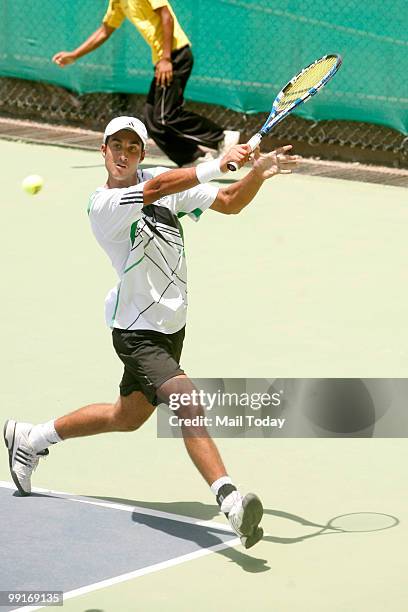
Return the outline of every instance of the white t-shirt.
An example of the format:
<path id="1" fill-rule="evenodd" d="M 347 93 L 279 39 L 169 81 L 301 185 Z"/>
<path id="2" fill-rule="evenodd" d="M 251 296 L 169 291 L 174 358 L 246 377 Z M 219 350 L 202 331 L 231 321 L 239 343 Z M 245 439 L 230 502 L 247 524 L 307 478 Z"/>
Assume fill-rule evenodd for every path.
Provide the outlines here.
<path id="1" fill-rule="evenodd" d="M 118 284 L 108 294 L 105 301 L 105 316 L 108 327 L 130 330 L 147 329 L 169 334 L 179 330 L 186 324 L 187 296 L 187 274 L 182 230 L 179 218 L 186 214 L 195 220 L 214 202 L 218 193 L 218 186 L 202 184 L 182 192 L 164 197 L 150 205 L 143 207 L 143 183 L 169 169 L 157 167 L 138 172 L 139 184 L 124 189 L 100 187 L 91 196 L 88 211 L 92 229 L 97 240 L 109 257 L 120 279 Z"/>

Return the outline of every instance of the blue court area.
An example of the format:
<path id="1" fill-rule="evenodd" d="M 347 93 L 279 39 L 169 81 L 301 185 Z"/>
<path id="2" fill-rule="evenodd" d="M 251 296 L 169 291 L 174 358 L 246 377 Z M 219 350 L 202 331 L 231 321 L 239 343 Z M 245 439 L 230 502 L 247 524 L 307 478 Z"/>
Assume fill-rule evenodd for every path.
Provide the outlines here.
<path id="1" fill-rule="evenodd" d="M 15 537 L 3 540 L 0 564 L 1 589 L 9 591 L 61 591 L 65 593 L 102 582 L 111 580 L 127 574 L 150 569 L 154 566 L 173 565 L 195 557 L 194 553 L 227 547 L 238 540 L 230 530 L 211 524 L 198 524 L 197 520 L 148 509 L 104 502 L 87 498 L 48 492 L 40 493 L 36 492 L 24 499 L 4 482 L 0 487 L 0 504 L 3 516 L 7 516 L 7 531 Z M 16 607 L 1 606 L 3 611 L 15 610 Z"/>

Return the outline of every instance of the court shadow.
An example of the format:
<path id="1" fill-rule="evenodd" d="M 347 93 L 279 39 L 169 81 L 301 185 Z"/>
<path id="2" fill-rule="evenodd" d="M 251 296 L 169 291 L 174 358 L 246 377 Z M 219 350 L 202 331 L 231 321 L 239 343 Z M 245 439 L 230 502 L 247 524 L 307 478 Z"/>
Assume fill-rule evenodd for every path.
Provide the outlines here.
<path id="1" fill-rule="evenodd" d="M 62 498 L 62 496 L 54 495 L 48 495 L 45 493 L 41 493 L 31 492 L 30 496 L 28 497 L 35 498 L 35 497 L 42 498 L 48 498 L 53 499 L 58 498 Z M 17 490 L 16 490 L 12 492 L 12 497 L 24 499 L 25 500 L 27 496 L 23 495 Z"/>
<path id="2" fill-rule="evenodd" d="M 152 529 L 163 532 L 178 538 L 195 542 L 201 548 L 208 548 L 222 544 L 223 540 L 220 536 L 226 534 L 229 530 L 224 528 L 221 522 L 219 527 L 202 525 L 196 526 L 192 525 L 186 530 L 186 523 L 175 520 L 143 514 L 134 511 L 131 518 L 135 523 L 145 525 Z M 204 504 L 200 502 L 148 502 L 118 498 L 93 496 L 94 499 L 103 500 L 110 502 L 139 507 L 203 520 L 211 520 L 219 515 L 219 508 L 215 505 Z M 268 560 L 253 556 L 252 550 L 248 554 L 233 547 L 228 547 L 226 542 L 226 548 L 214 552 L 224 556 L 247 572 L 252 573 L 259 573 L 269 571 Z"/>
<path id="3" fill-rule="evenodd" d="M 284 537 L 273 534 L 264 535 L 262 542 L 269 542 L 277 544 L 293 544 L 300 543 L 309 539 L 323 535 L 345 533 L 354 533 L 352 531 L 331 526 L 332 518 L 325 525 L 305 518 L 299 515 L 285 511 L 265 508 L 264 515 L 284 519 L 305 527 L 315 528 L 314 532 L 294 537 Z M 194 502 L 148 502 L 111 498 L 102 498 L 113 502 L 133 505 L 164 512 L 172 513 L 204 520 L 211 520 L 220 515 L 218 506 Z M 390 519 L 391 523 L 385 527 L 381 524 L 381 518 L 378 528 L 358 529 L 359 532 L 372 533 L 395 527 L 399 524 L 399 519 L 392 515 L 386 515 L 379 513 L 366 511 L 342 516 L 363 515 L 370 515 Z M 264 571 L 270 567 L 262 568 L 258 562 L 267 564 L 267 560 L 254 559 L 246 554 L 241 554 L 240 565 L 247 571 Z M 235 562 L 239 562 L 235 553 L 240 553 L 235 549 L 228 549 L 218 552 Z M 157 529 L 157 523 L 150 526 Z M 219 529 L 223 530 L 222 522 Z"/>
<path id="4" fill-rule="evenodd" d="M 99 498 L 101 497 L 89 496 L 95 499 L 101 499 L 115 503 L 121 503 L 127 505 L 137 506 L 148 509 L 177 514 L 188 517 L 192 517 L 201 520 L 211 520 L 219 515 L 219 508 L 216 504 L 212 505 L 194 501 L 160 502 L 150 502 L 109 497 Z M 220 522 L 220 527 L 222 530 L 222 525 Z"/>
<path id="5" fill-rule="evenodd" d="M 97 164 L 93 164 L 79 165 L 75 165 L 69 166 L 73 169 L 84 169 L 95 168 L 104 167 L 104 163 L 99 163 Z"/>
<path id="6" fill-rule="evenodd" d="M 216 527 L 201 525 L 199 526 L 191 525 L 175 520 L 156 517 L 136 512 L 132 512 L 132 519 L 135 523 L 144 525 L 150 528 L 184 540 L 189 540 L 193 542 L 203 549 L 208 549 L 223 543 L 223 539 L 218 536 L 227 534 L 220 523 L 219 531 Z M 214 552 L 228 558 L 247 572 L 258 573 L 267 571 L 271 568 L 266 565 L 267 560 L 256 558 L 241 552 L 235 548 L 229 548 L 226 541 L 226 548 Z"/>
<path id="7" fill-rule="evenodd" d="M 73 169 L 90 169 L 95 168 L 104 167 L 104 163 L 97 163 L 99 164 L 73 165 L 70 167 Z M 230 184 L 234 183 L 239 179 L 221 179 L 216 180 L 217 183 L 222 184 Z M 141 170 L 150 168 L 155 167 L 155 164 L 140 164 L 139 167 Z M 167 167 L 169 170 L 178 169 L 178 167 L 173 165 L 169 165 L 165 164 L 160 167 Z"/>

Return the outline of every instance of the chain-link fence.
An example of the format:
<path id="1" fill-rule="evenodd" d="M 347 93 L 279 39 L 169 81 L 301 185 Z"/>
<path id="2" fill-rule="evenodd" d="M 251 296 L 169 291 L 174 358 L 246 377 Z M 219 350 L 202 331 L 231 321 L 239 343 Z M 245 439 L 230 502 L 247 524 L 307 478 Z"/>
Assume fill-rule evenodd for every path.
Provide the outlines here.
<path id="1" fill-rule="evenodd" d="M 225 128 L 241 129 L 243 141 L 259 128 L 278 90 L 301 67 L 327 52 L 338 52 L 344 56 L 343 67 L 330 84 L 308 104 L 301 106 L 299 112 L 278 125 L 264 146 L 271 147 L 277 142 L 292 141 L 301 153 L 318 157 L 370 161 L 408 168 L 408 94 L 405 74 L 408 67 L 407 32 L 401 17 L 405 9 L 405 0 L 395 0 L 390 6 L 375 1 L 367 5 L 351 0 L 335 4 L 317 0 L 293 0 L 286 6 L 274 0 L 171 0 L 172 5 L 182 26 L 192 42 L 195 59 L 195 67 L 186 92 L 190 107 L 210 117 Z M 74 0 L 60 4 L 55 13 L 55 0 L 27 3 L 22 0 L 4 0 L 0 7 L 0 112 L 4 115 L 99 129 L 113 116 L 124 113 L 141 115 L 144 100 L 153 71 L 149 49 L 132 24 L 127 19 L 107 43 L 75 64 L 62 70 L 51 62 L 51 57 L 59 50 L 76 48 L 100 24 L 108 4 L 107 0 Z M 197 101 L 207 103 L 197 107 Z"/>
<path id="2" fill-rule="evenodd" d="M 288 118 L 276 127 L 272 136 L 264 138 L 262 148 L 269 151 L 275 146 L 284 142 L 294 144 L 297 152 L 303 155 L 328 159 L 374 163 L 404 168 L 408 168 L 408 138 L 396 130 L 375 124 L 341 121 L 324 121 L 316 122 L 292 116 Z M 7 117 L 80 127 L 102 131 L 110 119 L 121 114 L 130 114 L 142 116 L 145 97 L 137 94 L 101 93 L 79 95 L 54 85 L 9 78 L 0 78 L 0 114 Z M 186 105 L 197 113 L 207 116 L 228 129 L 237 129 L 241 131 L 241 141 L 245 141 L 257 131 L 265 118 L 265 114 L 245 114 L 232 111 L 219 106 L 190 102 Z"/>

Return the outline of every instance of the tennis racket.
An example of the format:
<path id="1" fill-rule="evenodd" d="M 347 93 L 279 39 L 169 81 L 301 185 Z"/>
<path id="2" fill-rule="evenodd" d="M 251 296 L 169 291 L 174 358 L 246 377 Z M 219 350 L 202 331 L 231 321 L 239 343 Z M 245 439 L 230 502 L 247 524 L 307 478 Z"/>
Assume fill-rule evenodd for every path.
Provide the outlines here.
<path id="1" fill-rule="evenodd" d="M 271 132 L 272 128 L 292 112 L 296 107 L 310 99 L 314 95 L 334 76 L 341 65 L 342 59 L 340 55 L 334 54 L 330 54 L 322 57 L 305 68 L 290 80 L 280 92 L 277 96 L 273 104 L 271 112 L 261 129 L 247 143 L 251 148 L 252 151 L 258 147 L 263 137 Z M 239 168 L 236 163 L 231 161 L 227 165 L 229 170 L 235 171 Z"/>

